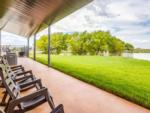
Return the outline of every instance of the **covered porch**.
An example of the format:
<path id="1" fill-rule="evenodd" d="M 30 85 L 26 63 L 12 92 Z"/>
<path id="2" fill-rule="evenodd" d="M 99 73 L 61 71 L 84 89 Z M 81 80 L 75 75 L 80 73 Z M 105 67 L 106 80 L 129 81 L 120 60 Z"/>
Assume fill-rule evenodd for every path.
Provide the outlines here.
<path id="1" fill-rule="evenodd" d="M 17 0 L 13 2 L 9 0 L 2 0 L 6 2 L 2 5 L 0 5 L 0 47 L 1 49 L 1 37 L 2 39 L 1 31 L 4 31 L 25 37 L 27 39 L 26 44 L 27 42 L 27 57 L 18 58 L 18 64 L 19 64 L 25 67 L 25 70 L 32 70 L 34 75 L 38 78 L 42 79 L 42 84 L 49 89 L 49 91 L 53 97 L 56 104 L 62 103 L 64 105 L 65 113 L 150 113 L 150 111 L 147 109 L 128 101 L 119 97 L 97 88 L 93 86 L 81 81 L 67 75 L 50 67 L 51 60 L 50 55 L 51 51 L 50 47 L 51 35 L 50 26 L 73 12 L 89 3 L 94 0 L 79 0 L 81 1 L 73 0 L 45 0 L 44 2 L 40 0 Z M 48 27 L 48 46 L 47 44 L 48 52 L 48 66 L 36 62 L 36 36 L 39 32 Z M 49 105 L 46 103 L 27 113 L 49 113 L 50 109 Z M 29 58 L 29 54 L 30 44 L 29 40 L 31 36 L 34 36 L 34 43 L 33 60 Z M 2 53 L 0 49 L 0 54 Z M 27 91 L 30 92 L 31 90 Z"/>
<path id="2" fill-rule="evenodd" d="M 26 70 L 32 70 L 34 75 L 38 78 L 41 78 L 42 80 L 43 85 L 47 87 L 52 95 L 56 104 L 63 103 L 65 111 L 65 113 L 150 113 L 150 111 L 144 108 L 126 100 L 112 94 L 106 92 L 88 84 L 76 79 L 56 70 L 48 67 L 33 60 L 28 58 L 18 58 L 18 63 L 24 66 Z M 50 111 L 50 109 L 47 103 L 44 104 L 29 112 L 27 113 L 45 113 Z"/>

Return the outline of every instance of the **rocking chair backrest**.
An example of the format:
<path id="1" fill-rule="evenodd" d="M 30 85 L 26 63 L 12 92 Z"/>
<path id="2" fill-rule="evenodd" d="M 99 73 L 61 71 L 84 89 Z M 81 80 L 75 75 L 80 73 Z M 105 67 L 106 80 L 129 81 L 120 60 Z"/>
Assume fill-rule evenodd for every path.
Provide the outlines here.
<path id="1" fill-rule="evenodd" d="M 13 78 L 15 78 L 16 75 L 12 72 L 9 66 L 7 59 L 6 60 L 5 56 L 2 57 L 2 62 L 4 65 L 6 69 L 7 73 L 9 73 L 9 75 Z"/>
<path id="2" fill-rule="evenodd" d="M 2 61 L 6 67 L 10 70 L 11 70 L 9 66 L 8 62 L 5 55 L 2 57 Z"/>
<path id="3" fill-rule="evenodd" d="M 19 89 L 15 84 L 11 78 L 10 78 L 8 74 L 9 74 L 6 70 L 5 66 L 2 64 L 0 64 L 0 74 L 3 84 L 6 89 L 6 90 L 12 99 L 16 99 L 16 98 L 20 97 L 20 93 Z"/>

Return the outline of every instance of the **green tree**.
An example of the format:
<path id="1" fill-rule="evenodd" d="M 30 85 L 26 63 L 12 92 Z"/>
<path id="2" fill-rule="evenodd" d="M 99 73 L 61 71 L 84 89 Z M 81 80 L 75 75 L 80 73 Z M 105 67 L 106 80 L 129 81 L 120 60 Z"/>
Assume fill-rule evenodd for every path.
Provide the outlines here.
<path id="1" fill-rule="evenodd" d="M 103 52 L 108 50 L 107 39 L 108 41 L 108 36 L 109 32 L 98 31 L 96 32 L 91 33 L 90 37 L 91 36 L 92 37 L 88 39 L 87 46 L 88 50 L 87 51 L 92 55 L 96 55 L 104 53 Z"/>
<path id="2" fill-rule="evenodd" d="M 125 46 L 125 50 L 127 50 L 129 52 L 133 52 L 134 50 L 134 46 L 128 43 L 126 43 Z"/>
<path id="3" fill-rule="evenodd" d="M 66 40 L 64 34 L 62 33 L 54 33 L 53 35 L 52 33 L 51 40 L 51 49 L 53 54 L 60 54 L 62 50 L 66 50 L 67 46 L 66 44 Z"/>
<path id="4" fill-rule="evenodd" d="M 98 31 L 93 32 L 89 33 L 85 31 L 85 32 L 78 33 L 80 32 L 75 32 L 72 34 L 55 33 L 51 35 L 51 50 L 52 54 L 60 54 L 61 52 L 68 51 L 75 55 L 89 55 L 87 54 L 94 55 L 103 55 L 103 53 L 108 51 L 110 53 L 113 55 L 121 55 L 124 50 L 129 50 L 127 51 L 133 52 L 134 48 L 131 44 L 125 42 L 111 35 L 110 32 Z M 45 53 L 47 53 L 47 49 L 48 39 L 46 35 L 43 36 L 39 38 L 41 39 L 37 40 L 37 47 Z"/>
<path id="5" fill-rule="evenodd" d="M 74 55 L 85 55 L 86 53 L 86 48 L 85 44 L 87 40 L 87 35 L 88 37 L 87 32 L 80 33 L 76 32 L 72 34 L 72 36 L 69 41 L 69 45 L 70 49 Z"/>
<path id="6" fill-rule="evenodd" d="M 41 36 L 36 42 L 37 44 L 37 48 L 42 51 L 44 52 L 42 53 L 46 53 L 44 54 L 48 53 L 48 39 L 47 35 L 45 35 Z"/>
<path id="7" fill-rule="evenodd" d="M 124 50 L 125 46 L 124 42 L 119 39 L 115 38 L 117 37 L 112 37 L 111 39 L 110 37 L 109 44 L 109 52 L 114 55 L 121 55 Z"/>
<path id="8" fill-rule="evenodd" d="M 53 54 L 60 54 L 62 50 L 66 50 L 67 48 L 67 46 L 66 37 L 67 39 L 66 35 L 65 35 L 62 33 L 55 33 L 51 35 L 51 40 L 50 44 L 51 48 L 50 46 L 51 52 Z M 37 48 L 42 51 L 44 52 L 42 53 L 47 53 L 48 51 L 48 39 L 47 35 L 44 35 L 40 37 L 37 41 Z"/>

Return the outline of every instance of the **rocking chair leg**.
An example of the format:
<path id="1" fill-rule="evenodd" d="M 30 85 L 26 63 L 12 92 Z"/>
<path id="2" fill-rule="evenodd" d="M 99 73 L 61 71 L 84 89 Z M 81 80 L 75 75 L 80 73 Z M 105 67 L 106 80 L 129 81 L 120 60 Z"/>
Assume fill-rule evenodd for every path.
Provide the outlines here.
<path id="1" fill-rule="evenodd" d="M 53 111 L 55 108 L 55 106 L 52 98 L 48 93 L 46 97 L 46 98 L 48 102 L 48 103 Z"/>
<path id="2" fill-rule="evenodd" d="M 0 103 L 1 106 L 6 106 L 7 104 L 6 100 L 7 96 L 7 92 L 4 92 L 4 95 L 1 102 Z"/>
<path id="3" fill-rule="evenodd" d="M 49 113 L 65 113 L 64 110 L 63 105 L 61 104 L 59 105 L 53 110 L 51 110 L 53 111 Z"/>
<path id="4" fill-rule="evenodd" d="M 4 110 L 6 112 L 8 108 L 8 105 L 9 104 L 7 104 Z M 11 97 L 9 97 L 8 103 L 11 101 Z"/>

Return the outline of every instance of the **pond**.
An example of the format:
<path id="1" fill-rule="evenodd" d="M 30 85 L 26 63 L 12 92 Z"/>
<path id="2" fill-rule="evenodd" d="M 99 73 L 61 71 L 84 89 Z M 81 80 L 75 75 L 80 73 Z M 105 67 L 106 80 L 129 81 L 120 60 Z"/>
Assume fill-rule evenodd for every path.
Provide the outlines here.
<path id="1" fill-rule="evenodd" d="M 121 56 L 134 58 L 136 59 L 149 60 L 150 62 L 150 53 L 123 53 L 123 55 Z"/>
<path id="2" fill-rule="evenodd" d="M 150 53 L 133 53 L 133 58 L 146 60 L 150 60 Z"/>

